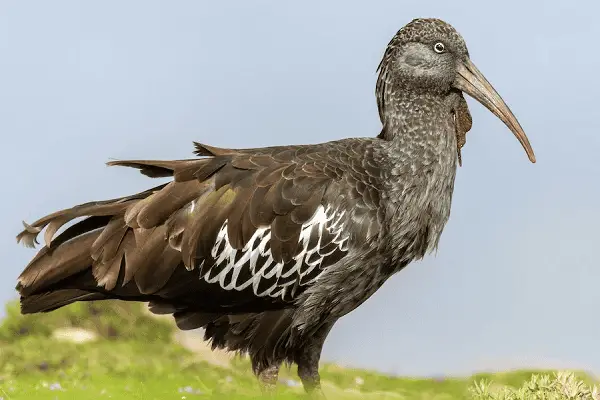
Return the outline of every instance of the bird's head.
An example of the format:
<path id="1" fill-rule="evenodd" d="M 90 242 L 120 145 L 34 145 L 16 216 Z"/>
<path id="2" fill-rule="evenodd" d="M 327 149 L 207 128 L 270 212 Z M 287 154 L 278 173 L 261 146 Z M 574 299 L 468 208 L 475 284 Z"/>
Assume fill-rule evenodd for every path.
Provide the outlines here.
<path id="1" fill-rule="evenodd" d="M 528 139 L 518 121 L 504 101 L 470 59 L 464 39 L 451 25 L 441 20 L 440 19 L 415 19 L 399 30 L 388 45 L 378 69 L 379 73 L 377 88 L 378 103 L 382 120 L 385 111 L 386 95 L 397 92 L 429 93 L 442 96 L 458 91 L 466 93 L 477 100 L 501 119 L 514 134 L 522 145 L 531 161 L 535 163 L 535 156 Z"/>

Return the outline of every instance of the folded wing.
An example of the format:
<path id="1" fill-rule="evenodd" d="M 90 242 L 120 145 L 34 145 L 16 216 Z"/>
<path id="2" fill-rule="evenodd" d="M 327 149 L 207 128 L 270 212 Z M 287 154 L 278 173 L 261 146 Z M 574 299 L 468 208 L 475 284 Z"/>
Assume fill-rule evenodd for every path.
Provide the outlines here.
<path id="1" fill-rule="evenodd" d="M 118 161 L 109 164 L 139 168 L 143 174 L 153 177 L 173 176 L 173 181 L 136 195 L 105 201 L 88 203 L 54 213 L 27 226 L 17 239 L 31 246 L 44 228 L 44 246 L 19 277 L 18 289 L 22 297 L 24 312 L 47 311 L 80 299 L 117 298 L 176 305 L 175 309 L 192 307 L 205 312 L 252 312 L 285 307 L 332 265 L 345 257 L 353 245 L 364 243 L 378 232 L 377 214 L 379 195 L 376 185 L 376 166 L 353 165 L 351 159 L 368 148 L 349 147 L 339 142 L 329 145 L 278 147 L 240 150 L 222 149 L 196 144 L 199 159 L 167 161 Z"/>

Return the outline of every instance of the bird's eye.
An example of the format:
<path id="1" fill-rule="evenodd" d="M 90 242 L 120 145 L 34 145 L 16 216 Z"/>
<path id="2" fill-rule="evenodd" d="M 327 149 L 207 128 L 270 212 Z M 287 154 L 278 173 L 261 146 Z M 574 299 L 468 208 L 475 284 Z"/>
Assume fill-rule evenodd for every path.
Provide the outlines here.
<path id="1" fill-rule="evenodd" d="M 444 53 L 445 51 L 445 46 L 443 43 L 439 42 L 437 42 L 433 47 L 435 52 L 439 54 Z"/>

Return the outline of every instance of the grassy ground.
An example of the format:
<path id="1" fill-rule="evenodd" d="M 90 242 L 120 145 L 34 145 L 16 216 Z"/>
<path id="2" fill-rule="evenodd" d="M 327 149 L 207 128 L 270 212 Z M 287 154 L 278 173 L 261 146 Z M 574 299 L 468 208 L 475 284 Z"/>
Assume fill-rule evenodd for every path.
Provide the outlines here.
<path id="1" fill-rule="evenodd" d="M 231 399 L 257 398 L 260 394 L 246 359 L 233 359 L 228 367 L 214 365 L 173 341 L 174 327 L 168 320 L 158 320 L 145 313 L 140 305 L 117 302 L 78 303 L 47 315 L 21 316 L 15 303 L 7 307 L 7 316 L 0 326 L 0 400 L 71 399 L 142 399 L 147 400 L 192 399 L 196 398 Z M 375 372 L 342 368 L 335 365 L 323 365 L 321 369 L 324 391 L 331 399 L 464 399 L 470 397 L 468 389 L 482 379 L 493 380 L 495 384 L 519 387 L 533 375 L 536 371 L 521 371 L 502 374 L 482 374 L 464 379 L 415 379 L 386 376 Z M 79 344 L 52 338 L 57 329 L 66 327 L 81 327 L 97 336 L 96 340 Z M 278 398 L 289 399 L 301 398 L 303 393 L 294 371 L 282 371 Z M 587 382 L 592 380 L 588 377 L 581 375 Z"/>

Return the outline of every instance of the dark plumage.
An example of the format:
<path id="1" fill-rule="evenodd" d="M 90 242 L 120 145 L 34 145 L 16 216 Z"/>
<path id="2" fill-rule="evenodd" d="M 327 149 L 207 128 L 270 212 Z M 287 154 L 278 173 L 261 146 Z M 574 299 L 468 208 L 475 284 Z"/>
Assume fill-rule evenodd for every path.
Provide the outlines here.
<path id="1" fill-rule="evenodd" d="M 471 117 L 462 92 L 472 95 L 502 119 L 519 139 L 534 162 L 533 153 L 518 121 L 471 62 L 463 39 L 448 23 L 434 19 L 417 19 L 402 28 L 389 43 L 379 68 L 376 95 L 383 128 L 378 137 L 345 139 L 321 144 L 245 149 L 223 149 L 196 143 L 196 159 L 169 161 L 117 161 L 108 164 L 135 167 L 148 177 L 174 177 L 171 182 L 132 196 L 81 205 L 54 213 L 27 226 L 17 239 L 32 247 L 38 234 L 45 228 L 45 245 L 18 278 L 23 313 L 47 312 L 76 301 L 110 299 L 149 302 L 152 312 L 173 315 L 180 329 L 205 328 L 205 336 L 216 347 L 250 354 L 254 370 L 264 384 L 274 384 L 281 362 L 297 363 L 299 375 L 308 391 L 319 386 L 318 363 L 323 343 L 334 322 L 363 303 L 392 275 L 435 248 L 449 216 L 456 169 L 467 131 L 471 129 Z M 58 229 L 76 219 L 74 223 L 57 236 Z"/>

